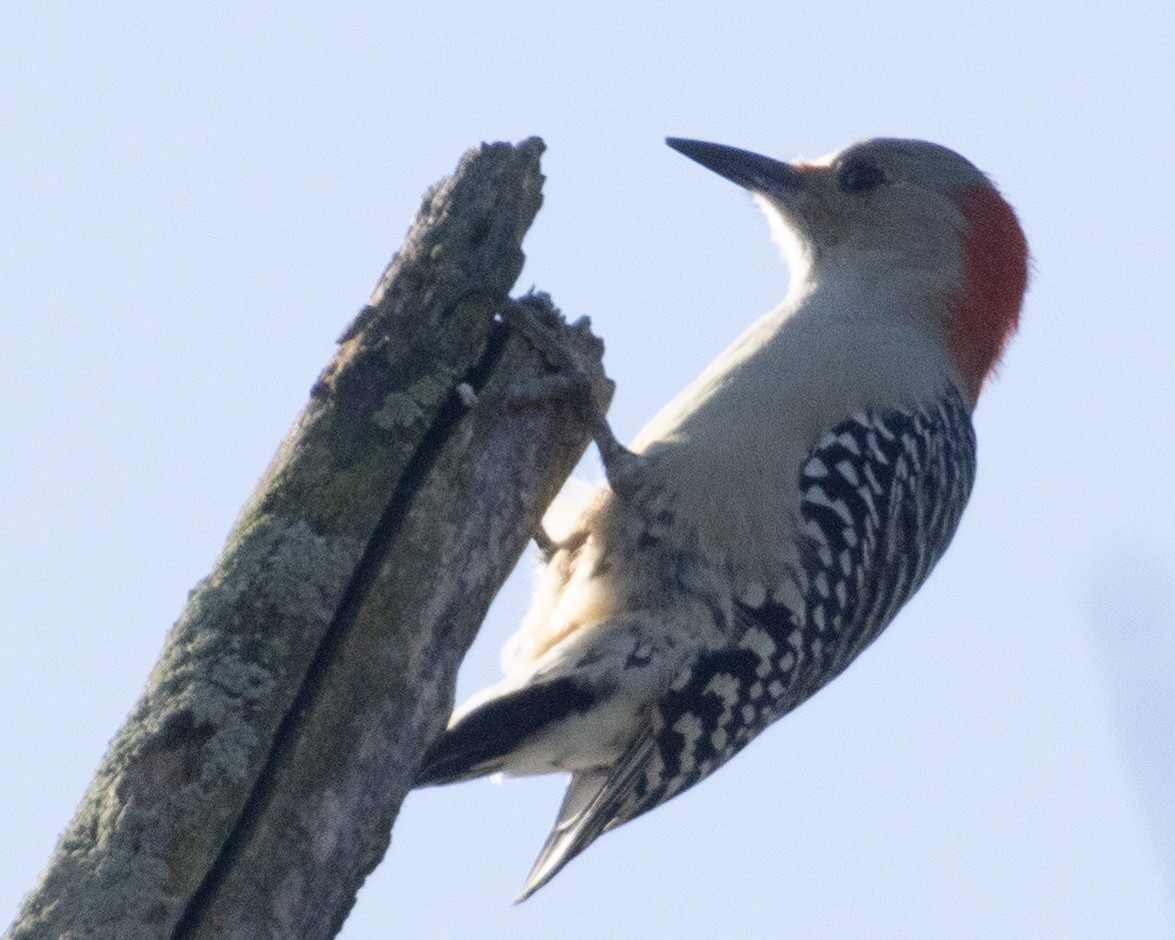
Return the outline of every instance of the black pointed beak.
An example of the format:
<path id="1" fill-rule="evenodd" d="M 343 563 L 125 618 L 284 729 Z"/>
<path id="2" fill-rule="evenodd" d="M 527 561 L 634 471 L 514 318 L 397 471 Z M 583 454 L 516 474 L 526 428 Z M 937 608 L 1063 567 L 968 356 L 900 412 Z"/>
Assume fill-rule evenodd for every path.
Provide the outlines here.
<path id="1" fill-rule="evenodd" d="M 753 192 L 769 196 L 793 193 L 802 187 L 803 175 L 791 164 L 735 147 L 689 139 L 669 137 L 665 142 L 672 148 L 709 169 Z"/>

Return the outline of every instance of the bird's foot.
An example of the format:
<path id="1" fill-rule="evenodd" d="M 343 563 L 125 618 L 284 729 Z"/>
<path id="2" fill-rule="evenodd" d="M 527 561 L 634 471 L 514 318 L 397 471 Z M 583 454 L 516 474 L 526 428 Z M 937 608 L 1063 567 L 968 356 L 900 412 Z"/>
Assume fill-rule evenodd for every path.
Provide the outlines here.
<path id="1" fill-rule="evenodd" d="M 596 386 L 559 328 L 568 329 L 553 311 L 546 295 L 529 295 L 508 305 L 501 313 L 503 321 L 523 335 L 557 371 L 518 385 L 511 392 L 510 401 L 515 407 L 530 405 L 556 398 L 573 403 L 599 450 L 609 484 L 620 499 L 627 499 L 635 493 L 639 484 L 641 457 L 624 447 L 615 436 L 605 416 L 605 409 L 597 396 Z M 546 554 L 545 544 L 536 537 L 540 549 Z M 547 545 L 556 545 L 547 537 Z M 569 327 L 574 331 L 580 324 Z M 583 330 L 588 328 L 584 319 Z"/>
<path id="2" fill-rule="evenodd" d="M 553 539 L 541 524 L 532 536 L 544 564 L 548 563 L 562 547 L 560 543 Z"/>

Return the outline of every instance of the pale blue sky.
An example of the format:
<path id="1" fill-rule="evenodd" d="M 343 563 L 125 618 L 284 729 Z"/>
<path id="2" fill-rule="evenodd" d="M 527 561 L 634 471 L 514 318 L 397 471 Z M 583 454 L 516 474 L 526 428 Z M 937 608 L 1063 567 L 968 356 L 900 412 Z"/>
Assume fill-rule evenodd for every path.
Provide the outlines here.
<path id="1" fill-rule="evenodd" d="M 469 13 L 414 0 L 392 4 L 5 4 L 0 9 L 0 472 L 0 621 L 5 651 L 0 660 L 0 922 L 14 915 L 139 690 L 189 589 L 209 568 L 239 508 L 412 218 L 422 191 L 480 139 L 546 138 L 546 204 L 528 238 L 520 290 L 541 286 L 572 316 L 591 315 L 619 386 L 611 418 L 624 438 L 785 289 L 787 275 L 748 196 L 662 146 L 666 134 L 717 140 L 783 157 L 817 155 L 868 135 L 925 137 L 954 147 L 993 175 L 1022 216 L 1036 262 L 1022 330 L 978 410 L 980 480 L 955 544 L 922 593 L 847 674 L 699 787 L 600 841 L 523 907 L 509 906 L 558 808 L 560 781 L 473 783 L 409 796 L 384 863 L 367 883 L 343 937 L 480 937 L 1105 938 L 1174 936 L 1175 845 L 1175 491 L 1166 480 L 1175 454 L 1175 170 L 1175 12 L 1168 3 L 982 4 L 687 3 L 671 5 L 484 3 Z M 525 572 L 500 597 L 462 673 L 462 695 L 494 679 L 498 649 L 525 607 Z"/>

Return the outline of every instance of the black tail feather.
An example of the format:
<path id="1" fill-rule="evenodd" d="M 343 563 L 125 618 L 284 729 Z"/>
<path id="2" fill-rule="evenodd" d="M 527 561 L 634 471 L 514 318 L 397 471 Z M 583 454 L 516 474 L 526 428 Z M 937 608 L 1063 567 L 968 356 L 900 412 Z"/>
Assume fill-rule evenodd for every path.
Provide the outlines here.
<path id="1" fill-rule="evenodd" d="M 595 696 L 571 678 L 562 678 L 550 682 L 528 686 L 489 701 L 475 709 L 446 731 L 432 744 L 424 756 L 414 784 L 418 787 L 458 782 L 495 772 L 503 766 L 505 757 L 541 729 L 573 712 L 585 712 L 595 703 Z"/>

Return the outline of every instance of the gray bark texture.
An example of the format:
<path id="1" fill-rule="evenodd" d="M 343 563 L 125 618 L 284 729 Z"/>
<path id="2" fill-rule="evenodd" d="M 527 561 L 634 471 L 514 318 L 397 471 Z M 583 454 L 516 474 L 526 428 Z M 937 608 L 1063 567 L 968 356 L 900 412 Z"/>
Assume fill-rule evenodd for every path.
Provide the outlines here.
<path id="1" fill-rule="evenodd" d="M 139 699 L 104 758 L 85 798 L 6 936 L 20 940 L 74 938 L 328 938 L 338 934 L 363 880 L 381 859 L 420 756 L 451 710 L 456 671 L 494 595 L 520 556 L 546 508 L 590 440 L 586 389 L 605 410 L 613 389 L 600 364 L 602 346 L 584 322 L 569 327 L 542 294 L 512 301 L 508 294 L 524 263 L 520 243 L 541 204 L 540 139 L 520 143 L 484 145 L 467 153 L 454 174 L 429 191 L 404 244 L 311 391 L 310 399 L 242 512 L 213 571 L 194 589 Z"/>

